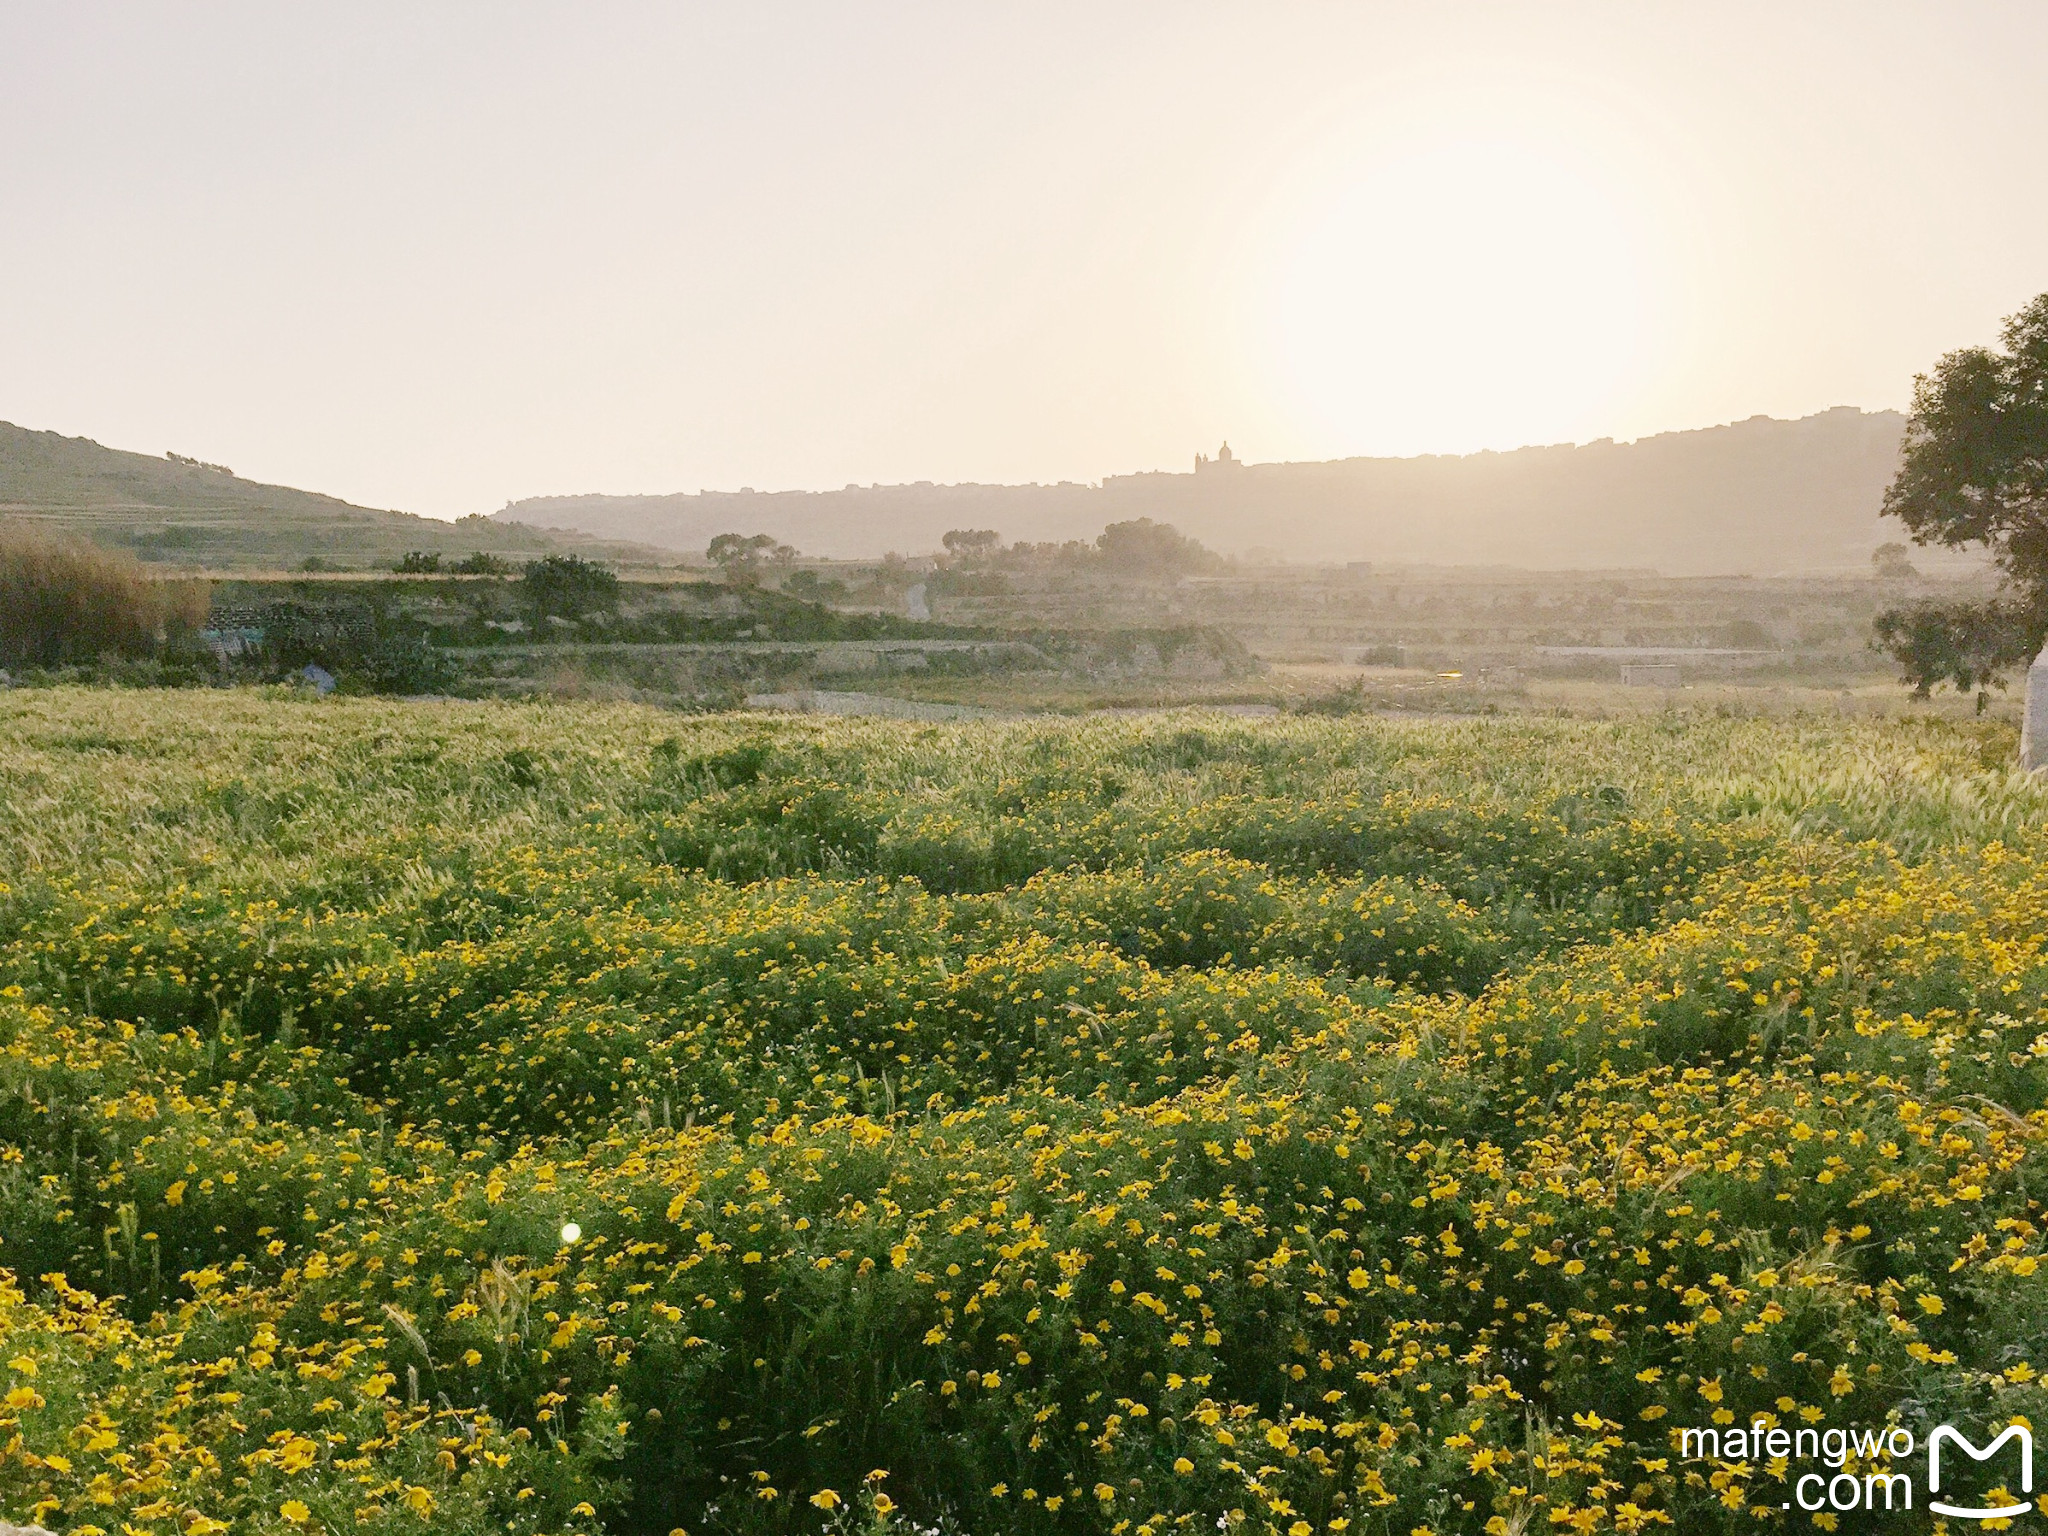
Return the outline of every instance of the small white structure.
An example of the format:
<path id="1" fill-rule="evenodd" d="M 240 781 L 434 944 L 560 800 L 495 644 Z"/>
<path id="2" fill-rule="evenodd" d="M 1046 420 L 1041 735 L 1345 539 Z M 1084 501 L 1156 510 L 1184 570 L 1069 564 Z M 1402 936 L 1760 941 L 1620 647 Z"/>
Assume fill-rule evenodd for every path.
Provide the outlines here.
<path id="1" fill-rule="evenodd" d="M 2031 665 L 2027 674 L 2024 712 L 2020 745 L 2020 760 L 2023 771 L 2034 773 L 2048 767 L 2048 646 L 2044 648 Z"/>
<path id="2" fill-rule="evenodd" d="M 1646 686 L 1672 688 L 1681 686 L 1681 670 L 1675 665 L 1652 663 L 1624 663 L 1621 669 L 1621 682 L 1627 686 Z"/>
<path id="3" fill-rule="evenodd" d="M 931 615 L 927 600 L 927 588 L 925 583 L 920 582 L 910 587 L 905 594 L 906 617 L 915 621 L 930 621 Z"/>

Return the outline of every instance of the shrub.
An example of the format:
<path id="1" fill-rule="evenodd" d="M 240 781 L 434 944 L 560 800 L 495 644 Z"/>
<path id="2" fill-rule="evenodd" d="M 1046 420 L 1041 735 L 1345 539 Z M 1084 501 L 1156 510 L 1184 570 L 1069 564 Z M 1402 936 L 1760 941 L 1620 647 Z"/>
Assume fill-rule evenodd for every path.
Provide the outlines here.
<path id="1" fill-rule="evenodd" d="M 77 541 L 54 539 L 21 530 L 0 529 L 0 664 L 46 666 L 93 661 L 105 655 L 149 656 L 176 633 L 194 631 L 204 619 L 208 601 L 203 583 L 157 581 L 130 555 Z"/>
<path id="2" fill-rule="evenodd" d="M 363 603 L 318 608 L 280 604 L 267 614 L 262 654 L 274 673 L 291 674 L 310 663 L 332 672 L 349 692 L 416 694 L 440 692 L 454 685 L 459 673 L 452 659 L 431 645 L 425 634 Z"/>
<path id="3" fill-rule="evenodd" d="M 526 600 L 537 616 L 577 619 L 591 613 L 616 609 L 620 594 L 619 578 L 600 564 L 574 556 L 548 556 L 524 566 L 522 585 Z"/>

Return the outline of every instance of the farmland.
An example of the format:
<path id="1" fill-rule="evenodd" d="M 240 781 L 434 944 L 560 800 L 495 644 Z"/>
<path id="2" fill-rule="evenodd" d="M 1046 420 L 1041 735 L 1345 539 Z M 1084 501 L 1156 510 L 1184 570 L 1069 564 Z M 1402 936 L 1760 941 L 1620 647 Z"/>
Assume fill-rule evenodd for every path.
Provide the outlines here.
<path id="1" fill-rule="evenodd" d="M 666 713 L 621 704 L 385 701 L 245 689 L 146 693 L 51 686 L 0 694 L 0 1515 L 67 1532 L 1084 1532 L 1745 1531 L 1793 1523 L 1782 1463 L 1679 1459 L 1677 1427 L 1927 1425 L 2043 1416 L 2043 1135 L 2048 1132 L 2048 791 L 2013 772 L 2009 724 L 1659 713 L 1617 720 L 1144 717 L 913 724 Z"/>

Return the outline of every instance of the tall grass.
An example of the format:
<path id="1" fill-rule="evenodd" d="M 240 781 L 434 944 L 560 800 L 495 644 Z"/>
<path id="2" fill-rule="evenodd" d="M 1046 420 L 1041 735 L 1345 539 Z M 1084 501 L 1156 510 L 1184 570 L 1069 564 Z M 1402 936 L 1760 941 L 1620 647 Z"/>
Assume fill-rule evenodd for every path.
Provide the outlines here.
<path id="1" fill-rule="evenodd" d="M 0 526 L 0 665 L 50 666 L 92 661 L 106 655 L 147 656 L 178 635 L 198 629 L 209 603 L 204 582 L 157 580 L 132 556 L 75 540 L 49 538 L 24 529 Z"/>

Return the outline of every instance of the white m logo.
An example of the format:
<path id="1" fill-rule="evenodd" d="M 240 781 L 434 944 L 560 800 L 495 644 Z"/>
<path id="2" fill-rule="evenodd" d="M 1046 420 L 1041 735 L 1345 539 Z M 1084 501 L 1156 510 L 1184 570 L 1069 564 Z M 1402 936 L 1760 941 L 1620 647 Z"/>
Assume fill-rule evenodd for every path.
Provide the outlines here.
<path id="1" fill-rule="evenodd" d="M 1986 1461 L 2010 1440 L 2018 1438 L 2021 1450 L 2021 1491 L 2030 1495 L 2033 1490 L 2032 1438 L 2028 1428 L 2013 1424 L 1981 1450 L 1949 1425 L 1940 1425 L 1928 1437 L 1929 1476 L 1928 1485 L 1931 1494 L 1940 1491 L 1940 1455 L 1943 1441 L 1951 1441 L 1974 1461 Z M 1936 1500 L 1930 1503 L 1930 1511 L 1945 1516 L 1980 1520 L 2017 1517 L 2029 1512 L 2031 1503 L 2018 1503 L 1995 1508 L 1956 1507 Z"/>

